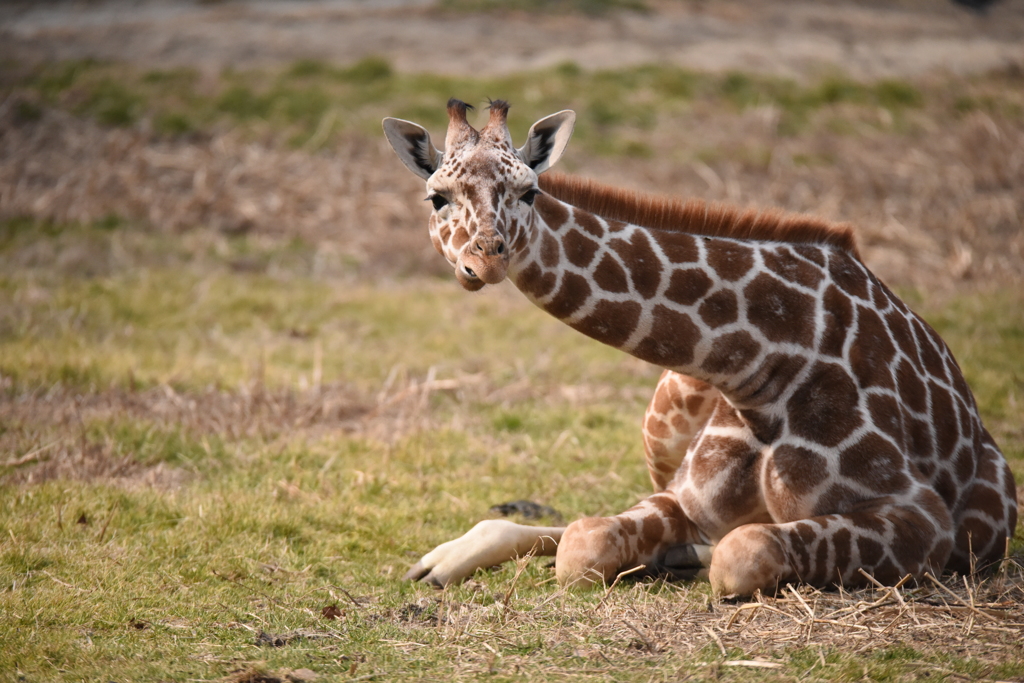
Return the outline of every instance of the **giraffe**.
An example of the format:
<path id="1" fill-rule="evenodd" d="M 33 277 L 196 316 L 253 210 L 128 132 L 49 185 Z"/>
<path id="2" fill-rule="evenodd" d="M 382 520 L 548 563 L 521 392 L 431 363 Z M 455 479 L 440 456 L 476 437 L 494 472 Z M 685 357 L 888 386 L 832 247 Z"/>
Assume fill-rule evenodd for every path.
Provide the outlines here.
<path id="1" fill-rule="evenodd" d="M 423 556 L 405 577 L 445 587 L 483 568 L 527 554 L 555 555 L 555 573 L 561 586 L 601 586 L 626 570 L 707 578 L 721 596 L 747 596 L 792 582 L 853 587 L 874 579 L 891 585 L 905 576 L 969 571 L 1000 559 L 1018 518 L 1015 485 L 1009 466 L 979 417 L 974 397 L 949 349 L 936 333 L 873 274 L 859 258 L 851 228 L 811 217 L 662 199 L 546 172 L 563 156 L 576 118 L 568 109 L 533 124 L 522 147 L 514 148 L 507 125 L 508 103 L 491 101 L 487 125 L 477 131 L 467 120 L 469 105 L 452 98 L 443 151 L 417 123 L 385 118 L 385 135 L 405 166 L 426 181 L 431 241 L 470 292 L 509 279 L 532 303 L 585 335 L 664 369 L 643 421 L 643 444 L 654 494 L 617 516 L 580 518 L 563 528 L 518 525 L 506 520 L 487 520 Z"/>

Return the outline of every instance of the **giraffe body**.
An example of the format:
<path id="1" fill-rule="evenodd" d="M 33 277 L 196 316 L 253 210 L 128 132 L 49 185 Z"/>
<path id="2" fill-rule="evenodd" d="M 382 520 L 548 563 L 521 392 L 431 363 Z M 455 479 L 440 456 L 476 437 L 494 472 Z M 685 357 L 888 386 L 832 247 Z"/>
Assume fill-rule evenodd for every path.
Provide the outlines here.
<path id="1" fill-rule="evenodd" d="M 414 124 L 387 118 L 384 131 L 406 165 L 424 178 L 435 209 L 429 223 L 433 245 L 455 266 L 457 280 L 470 291 L 509 278 L 536 305 L 584 334 L 665 369 L 643 422 L 645 455 L 655 494 L 617 517 L 580 519 L 562 531 L 486 522 L 425 556 L 408 575 L 442 585 L 465 578 L 477 568 L 530 551 L 555 555 L 559 583 L 585 585 L 611 581 L 619 572 L 644 565 L 649 571 L 708 576 L 717 593 L 746 595 L 791 581 L 852 586 L 866 581 L 860 569 L 883 582 L 947 570 L 964 572 L 999 558 L 1016 525 L 1016 490 L 1008 465 L 980 420 L 974 398 L 944 341 L 860 262 L 850 230 L 808 218 L 655 200 L 564 177 L 539 176 L 558 160 L 570 136 L 574 115 L 565 111 L 535 123 L 523 148 L 514 149 L 506 126 L 507 104 L 492 103 L 490 123 L 478 132 L 467 123 L 465 105 L 453 99 L 444 153 Z"/>

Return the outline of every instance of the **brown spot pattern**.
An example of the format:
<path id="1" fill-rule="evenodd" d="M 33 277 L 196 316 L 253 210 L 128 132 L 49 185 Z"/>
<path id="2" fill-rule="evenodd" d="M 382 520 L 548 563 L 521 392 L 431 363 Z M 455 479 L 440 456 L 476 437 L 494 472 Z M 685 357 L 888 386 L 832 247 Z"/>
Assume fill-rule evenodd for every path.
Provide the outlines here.
<path id="1" fill-rule="evenodd" d="M 934 382 L 929 382 L 929 389 L 932 410 L 931 421 L 935 429 L 936 441 L 936 454 L 942 461 L 950 458 L 959 436 L 959 431 L 952 399 L 948 391 Z"/>
<path id="2" fill-rule="evenodd" d="M 561 202 L 547 195 L 542 193 L 535 198 L 535 204 L 538 213 L 544 222 L 552 230 L 557 231 L 569 220 L 569 211 Z"/>
<path id="3" fill-rule="evenodd" d="M 876 565 L 881 562 L 884 555 L 884 548 L 878 541 L 864 536 L 857 537 L 857 545 L 861 565 Z"/>
<path id="4" fill-rule="evenodd" d="M 549 269 L 553 269 L 558 266 L 560 259 L 560 251 L 559 242 L 549 233 L 544 233 L 540 251 L 541 261 L 544 266 Z"/>
<path id="5" fill-rule="evenodd" d="M 849 355 L 849 362 L 862 388 L 879 387 L 893 390 L 895 386 L 889 365 L 895 356 L 896 350 L 889 336 L 888 331 L 879 315 L 872 310 L 862 306 L 858 311 L 857 333 Z"/>
<path id="6" fill-rule="evenodd" d="M 807 360 L 803 356 L 781 353 L 771 353 L 732 391 L 736 398 L 747 404 L 771 406 L 777 401 L 782 392 L 790 386 L 793 380 L 806 364 Z"/>
<path id="7" fill-rule="evenodd" d="M 892 339 L 898 349 L 909 358 L 916 365 L 920 365 L 920 360 L 918 354 L 915 340 L 909 324 L 905 316 L 900 311 L 890 311 L 885 317 L 886 323 Z"/>
<path id="8" fill-rule="evenodd" d="M 654 319 L 650 334 L 638 344 L 632 354 L 641 359 L 665 367 L 681 366 L 690 363 L 693 357 L 693 346 L 700 337 L 700 332 L 689 316 L 659 304 L 653 309 Z"/>
<path id="9" fill-rule="evenodd" d="M 557 276 L 552 272 L 546 272 L 541 269 L 539 265 L 535 263 L 531 263 L 518 274 L 516 281 L 516 286 L 526 294 L 535 298 L 542 298 L 550 294 L 553 290 L 557 283 Z"/>
<path id="10" fill-rule="evenodd" d="M 631 301 L 622 302 L 606 301 L 600 301 L 591 314 L 579 322 L 573 325 L 575 329 L 592 338 L 615 347 L 620 347 L 626 342 L 636 326 L 643 308 L 639 303 Z"/>
<path id="11" fill-rule="evenodd" d="M 543 306 L 549 313 L 557 318 L 566 318 L 583 306 L 590 295 L 591 288 L 587 280 L 582 276 L 572 273 L 566 273 L 563 277 L 562 285 L 551 301 Z"/>
<path id="12" fill-rule="evenodd" d="M 862 496 L 851 488 L 841 483 L 833 483 L 819 498 L 814 510 L 815 514 L 834 513 L 839 513 L 848 512 L 852 506 L 859 502 Z"/>
<path id="13" fill-rule="evenodd" d="M 917 372 L 908 360 L 902 358 L 897 364 L 895 374 L 899 395 L 906 406 L 915 412 L 922 413 L 927 409 L 927 388 Z"/>
<path id="14" fill-rule="evenodd" d="M 597 252 L 599 247 L 598 243 L 587 237 L 577 230 L 573 229 L 568 232 L 563 239 L 563 245 L 567 260 L 574 265 L 583 268 L 588 267 L 593 260 Z"/>
<path id="15" fill-rule="evenodd" d="M 838 287 L 846 293 L 861 299 L 868 299 L 867 279 L 863 267 L 848 254 L 844 252 L 833 251 L 829 254 L 828 265 L 828 270 L 832 280 Z"/>
<path id="16" fill-rule="evenodd" d="M 716 338 L 709 353 L 701 367 L 706 371 L 713 374 L 736 374 L 756 358 L 760 351 L 760 345 L 749 332 L 743 330 L 722 335 Z"/>
<path id="17" fill-rule="evenodd" d="M 664 254 L 668 262 L 675 265 L 698 262 L 700 255 L 696 240 L 693 236 L 682 232 L 652 231 L 652 236 Z"/>
<path id="18" fill-rule="evenodd" d="M 828 475 L 826 459 L 819 454 L 806 448 L 789 445 L 782 445 L 775 449 L 772 463 L 781 482 L 796 494 L 801 495 L 811 492 Z"/>
<path id="19" fill-rule="evenodd" d="M 848 297 L 834 286 L 829 286 L 823 295 L 822 304 L 824 316 L 824 327 L 819 348 L 820 354 L 837 357 L 842 357 L 845 343 L 849 329 L 853 322 L 853 307 Z"/>
<path id="20" fill-rule="evenodd" d="M 792 245 L 791 248 L 795 253 L 820 267 L 826 266 L 826 258 L 822 250 L 813 246 L 807 245 Z"/>
<path id="21" fill-rule="evenodd" d="M 910 479 L 904 471 L 902 455 L 893 444 L 877 434 L 868 434 L 840 455 L 840 474 L 869 488 L 880 494 L 900 494 L 910 485 Z"/>
<path id="22" fill-rule="evenodd" d="M 779 247 L 775 249 L 763 249 L 762 257 L 767 267 L 785 280 L 802 285 L 811 289 L 816 289 L 824 276 L 820 269 L 804 260 L 794 257 L 787 247 Z"/>
<path id="23" fill-rule="evenodd" d="M 904 444 L 904 438 L 902 413 L 894 396 L 887 394 L 873 394 L 868 397 L 868 409 L 872 424 L 891 437 L 897 444 Z"/>
<path id="24" fill-rule="evenodd" d="M 913 322 L 913 328 L 919 352 L 926 372 L 936 378 L 945 378 L 945 366 L 941 357 L 932 340 L 934 332 L 924 321 L 914 317 Z"/>
<path id="25" fill-rule="evenodd" d="M 665 292 L 665 297 L 671 301 L 685 306 L 692 305 L 705 295 L 712 285 L 712 279 L 702 270 L 694 268 L 681 270 L 675 270 L 670 278 L 668 287 Z"/>
<path id="26" fill-rule="evenodd" d="M 818 362 L 804 381 L 787 402 L 787 407 L 790 412 L 790 425 L 794 434 L 826 446 L 836 446 L 863 423 L 858 406 L 858 392 L 856 386 L 841 366 L 831 363 Z"/>
<path id="27" fill-rule="evenodd" d="M 609 244 L 617 252 L 630 275 L 634 288 L 638 294 L 646 299 L 653 297 L 657 291 L 661 280 L 661 263 L 654 252 L 648 239 L 642 231 L 636 230 L 629 241 L 621 239 L 612 239 Z"/>
<path id="28" fill-rule="evenodd" d="M 845 450 L 840 457 L 840 473 L 845 477 L 861 484 L 880 494 L 893 494 L 905 491 L 910 486 L 910 480 L 905 472 L 903 455 L 888 441 L 874 433 L 867 435 L 857 443 Z"/>
<path id="29" fill-rule="evenodd" d="M 704 322 L 712 328 L 716 328 L 729 323 L 735 322 L 738 318 L 738 304 L 736 294 L 731 290 L 720 290 L 706 298 L 699 307 L 698 312 Z"/>
<path id="30" fill-rule="evenodd" d="M 614 257 L 610 254 L 605 254 L 594 270 L 593 275 L 595 283 L 603 290 L 610 293 L 624 293 L 628 291 L 628 282 L 626 272 Z"/>
<path id="31" fill-rule="evenodd" d="M 573 215 L 575 223 L 592 236 L 600 238 L 604 235 L 604 231 L 596 217 L 589 213 L 574 208 Z"/>
<path id="32" fill-rule="evenodd" d="M 814 301 L 810 296 L 788 286 L 768 274 L 760 274 L 745 287 L 744 292 L 748 305 L 747 315 L 749 320 L 772 342 L 792 342 L 808 347 L 812 345 L 814 337 Z"/>
<path id="33" fill-rule="evenodd" d="M 709 248 L 707 259 L 708 264 L 713 268 L 721 279 L 728 281 L 736 281 L 745 275 L 753 266 L 754 262 L 752 249 L 748 246 L 737 242 L 713 240 L 714 244 L 713 248 Z"/>

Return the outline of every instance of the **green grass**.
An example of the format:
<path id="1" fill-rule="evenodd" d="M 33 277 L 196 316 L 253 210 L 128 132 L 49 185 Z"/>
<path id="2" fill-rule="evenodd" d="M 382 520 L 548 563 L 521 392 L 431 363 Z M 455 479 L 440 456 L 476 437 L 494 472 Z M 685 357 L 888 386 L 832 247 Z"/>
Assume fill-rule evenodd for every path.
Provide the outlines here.
<path id="1" fill-rule="evenodd" d="M 3 225 L 0 255 L 8 265 L 0 279 L 0 405 L 11 417 L 0 423 L 5 462 L 56 442 L 54 452 L 87 452 L 134 466 L 129 475 L 0 485 L 0 673 L 10 680 L 212 680 L 240 672 L 312 669 L 328 680 L 399 679 L 587 680 L 737 679 L 910 680 L 925 672 L 977 678 L 1021 676 L 1024 662 L 1012 653 L 994 664 L 898 641 L 865 654 L 852 653 L 840 640 L 807 647 L 802 641 L 756 649 L 728 639 L 726 656 L 691 619 L 708 618 L 708 586 L 622 585 L 602 601 L 602 593 L 558 595 L 546 564 L 535 560 L 519 577 L 511 564 L 444 593 L 398 580 L 418 554 L 469 529 L 494 504 L 525 497 L 553 506 L 568 518 L 621 511 L 649 491 L 639 440 L 639 419 L 658 372 L 578 336 L 525 303 L 510 287 L 469 296 L 449 280 L 403 280 L 368 286 L 311 277 L 300 243 L 240 240 L 219 249 L 151 234 L 127 224 L 67 226 L 19 221 Z M 1024 357 L 1024 295 L 1005 292 L 967 294 L 945 302 L 909 297 L 952 346 L 1019 478 L 1024 474 L 1020 358 Z M 236 433 L 212 431 L 206 421 L 131 407 L 160 404 L 164 384 L 187 400 L 213 396 L 245 408 L 257 375 L 271 395 L 305 401 L 319 355 L 324 384 L 372 403 L 390 375 L 392 397 L 414 380 L 467 378 L 463 390 L 434 392 L 420 409 L 403 402 L 369 420 L 383 427 L 363 433 L 280 420 L 246 432 L 244 409 Z M 232 270 L 232 258 L 252 252 L 293 265 L 275 277 Z M 88 246 L 99 261 L 116 248 L 123 260 L 97 269 L 71 264 L 61 254 Z M 668 642 L 683 635 L 696 645 L 649 651 L 631 627 Z M 724 664 L 756 655 L 782 668 L 754 670 Z M 259 632 L 297 636 L 281 648 L 257 644 Z M 166 485 L 147 486 L 145 474 L 170 471 L 183 475 Z M 109 396 L 121 410 L 90 410 L 88 396 Z M 345 612 L 334 621 L 320 615 L 330 604 Z M 2 466 L 8 475 L 30 471 L 31 464 Z"/>
<path id="2" fill-rule="evenodd" d="M 773 106 L 779 113 L 778 132 L 786 137 L 818 130 L 855 131 L 864 126 L 912 129 L 915 112 L 926 111 L 931 119 L 952 119 L 979 108 L 1012 116 L 1024 106 L 1017 88 L 1008 88 L 999 74 L 954 83 L 916 84 L 891 79 L 865 83 L 834 74 L 804 83 L 781 78 L 740 73 L 704 74 L 667 66 L 653 65 L 590 72 L 571 62 L 546 70 L 495 77 L 460 77 L 398 73 L 382 57 L 370 57 L 345 67 L 305 59 L 279 70 L 227 70 L 214 79 L 202 79 L 191 69 L 141 71 L 127 65 L 86 61 L 66 62 L 27 69 L 24 77 L 10 79 L 4 88 L 25 94 L 15 101 L 19 120 L 37 120 L 44 106 L 55 106 L 110 126 L 128 126 L 146 122 L 156 134 L 170 137 L 205 134 L 231 126 L 255 137 L 275 136 L 295 147 L 318 148 L 351 134 L 378 138 L 381 117 L 389 115 L 414 120 L 439 133 L 447 123 L 445 110 L 437 104 L 454 95 L 479 107 L 497 96 L 513 103 L 509 125 L 518 139 L 532 122 L 558 108 L 574 108 L 579 114 L 574 140 L 584 149 L 601 154 L 648 157 L 656 146 L 653 136 L 660 125 L 671 127 L 682 112 Z"/>
<path id="3" fill-rule="evenodd" d="M 198 230 L 171 237 L 111 215 L 86 225 L 15 219 L 0 222 L 0 633 L 0 680 L 256 680 L 256 675 L 309 667 L 327 680 L 545 680 L 814 679 L 822 680 L 1009 679 L 1024 675 L 1020 651 L 990 648 L 977 632 L 966 639 L 976 650 L 951 649 L 894 629 L 864 650 L 850 638 L 774 640 L 793 620 L 767 626 L 760 645 L 722 631 L 724 653 L 701 625 L 717 628 L 734 607 L 712 600 L 707 584 L 620 586 L 610 594 L 559 594 L 543 561 L 481 573 L 469 584 L 440 592 L 398 580 L 422 552 L 467 530 L 495 504 L 525 497 L 557 508 L 566 518 L 620 512 L 650 491 L 639 439 L 639 423 L 658 371 L 583 338 L 528 305 L 509 285 L 469 296 L 448 276 L 365 283 L 348 273 L 317 275 L 314 244 L 263 236 L 221 237 Z M 15 86 L 15 120 L 30 125 L 54 106 L 110 126 L 145 126 L 162 136 L 203 136 L 225 128 L 311 150 L 351 134 L 379 140 L 382 115 L 413 119 L 440 133 L 447 121 L 440 103 L 453 94 L 478 104 L 498 95 L 513 101 L 511 126 L 518 140 L 532 121 L 563 106 L 579 111 L 576 142 L 601 155 L 651 156 L 656 133 L 686 112 L 704 116 L 763 107 L 778 109 L 781 136 L 889 125 L 911 132 L 914 116 L 1019 115 L 1021 98 L 1009 75 L 947 84 L 853 81 L 834 74 L 806 84 L 746 74 L 709 75 L 656 66 L 591 73 L 570 62 L 544 71 L 490 79 L 398 74 L 380 57 L 345 66 L 303 60 L 279 71 L 228 71 L 208 83 L 190 69 L 139 71 L 123 65 L 83 61 L 43 66 Z M 1024 294 L 1006 290 L 965 292 L 949 300 L 906 291 L 907 300 L 947 339 L 973 388 L 986 423 L 1024 481 Z M 767 168 L 772 149 L 742 145 L 735 150 L 694 147 L 696 158 Z M 280 648 L 259 644 L 259 632 L 299 635 Z M 835 165 L 829 153 L 793 155 L 798 165 Z M 777 668 L 752 669 L 725 665 L 756 656 Z M 449 383 L 426 396 L 419 389 L 429 378 Z M 320 615 L 331 604 L 344 613 L 334 621 Z"/>

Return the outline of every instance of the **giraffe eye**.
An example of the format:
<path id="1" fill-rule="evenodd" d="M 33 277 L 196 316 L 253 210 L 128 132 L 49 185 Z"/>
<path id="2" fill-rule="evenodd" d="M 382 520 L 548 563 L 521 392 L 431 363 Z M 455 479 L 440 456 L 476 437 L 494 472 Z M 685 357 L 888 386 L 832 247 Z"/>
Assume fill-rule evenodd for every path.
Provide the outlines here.
<path id="1" fill-rule="evenodd" d="M 427 199 L 432 202 L 433 207 L 435 211 L 439 211 L 445 206 L 449 204 L 449 202 L 446 198 L 439 194 L 435 194 Z"/>
<path id="2" fill-rule="evenodd" d="M 532 206 L 534 202 L 535 197 L 539 194 L 539 190 L 535 189 L 529 190 L 520 197 L 520 201 L 528 205 Z"/>

